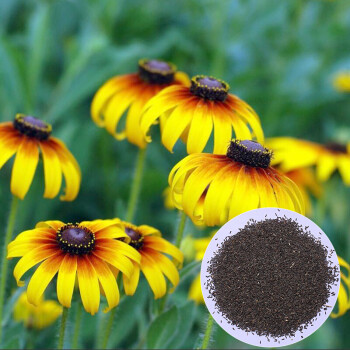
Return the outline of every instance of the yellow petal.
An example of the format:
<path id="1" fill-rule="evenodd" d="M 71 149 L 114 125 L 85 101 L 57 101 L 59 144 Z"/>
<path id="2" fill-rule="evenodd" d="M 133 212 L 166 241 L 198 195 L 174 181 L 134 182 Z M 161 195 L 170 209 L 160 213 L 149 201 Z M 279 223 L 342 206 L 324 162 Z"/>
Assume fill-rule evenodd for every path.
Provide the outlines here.
<path id="1" fill-rule="evenodd" d="M 60 162 L 58 157 L 54 149 L 50 145 L 50 144 L 45 142 L 41 142 L 40 146 L 43 158 L 44 169 L 45 181 L 45 187 L 44 198 L 54 198 L 59 192 L 61 186 L 62 180 L 62 174 Z"/>
<path id="2" fill-rule="evenodd" d="M 117 283 L 115 278 L 113 274 L 106 263 L 100 259 L 93 255 L 89 257 L 89 258 L 97 274 L 99 281 L 102 286 L 106 298 L 108 303 L 108 307 L 103 310 L 106 312 L 113 308 L 117 306 L 119 302 L 119 291 Z"/>
<path id="3" fill-rule="evenodd" d="M 189 294 L 189 299 L 193 300 L 197 303 L 204 303 L 204 300 L 201 289 L 200 274 L 198 274 L 192 283 L 190 287 Z"/>
<path id="4" fill-rule="evenodd" d="M 330 154 L 326 153 L 324 153 L 319 159 L 316 171 L 317 177 L 318 177 L 320 181 L 324 181 L 328 180 L 330 176 L 334 171 L 336 168 L 336 161 L 335 157 Z"/>
<path id="5" fill-rule="evenodd" d="M 100 301 L 100 291 L 98 279 L 97 274 L 93 266 L 87 257 L 81 256 L 78 260 L 77 268 L 78 276 L 78 280 L 80 293 L 83 305 L 86 311 L 92 315 L 96 314 L 98 312 Z"/>
<path id="6" fill-rule="evenodd" d="M 75 159 L 69 151 L 64 145 L 64 144 L 60 142 L 59 143 L 57 139 L 51 138 L 51 144 L 54 148 L 59 159 L 61 164 L 61 168 L 65 179 L 65 183 L 66 187 L 65 190 L 65 194 L 60 197 L 60 200 L 65 201 L 73 201 L 77 196 L 79 192 L 80 188 L 81 178 L 81 174 L 79 166 Z"/>
<path id="7" fill-rule="evenodd" d="M 14 276 L 19 286 L 23 286 L 25 284 L 20 279 L 27 271 L 37 264 L 46 259 L 53 256 L 58 254 L 57 245 L 50 244 L 46 244 L 38 247 L 30 251 L 19 260 L 14 269 Z M 11 249 L 16 247 L 15 245 L 9 248 L 9 257 L 12 253 Z"/>
<path id="8" fill-rule="evenodd" d="M 1 148 L 0 157 L 0 170 L 4 164 L 16 153 L 20 144 L 20 140 L 17 136 L 4 134 L 5 135 L 0 135 L 0 150 Z"/>
<path id="9" fill-rule="evenodd" d="M 153 249 L 167 254 L 171 256 L 176 259 L 179 263 L 183 263 L 183 254 L 177 247 L 166 240 L 160 237 L 147 236 L 144 240 L 146 246 Z"/>
<path id="10" fill-rule="evenodd" d="M 124 273 L 123 276 L 123 283 L 126 296 L 127 295 L 134 295 L 138 285 L 140 274 L 140 267 L 135 263 L 133 263 L 134 267 L 134 270 L 129 279 Z"/>
<path id="11" fill-rule="evenodd" d="M 28 301 L 34 305 L 38 305 L 45 290 L 50 282 L 56 274 L 59 269 L 64 255 L 60 253 L 60 254 L 51 257 L 46 260 L 42 263 L 40 265 L 35 272 L 32 277 L 28 285 L 27 291 Z"/>
<path id="12" fill-rule="evenodd" d="M 338 163 L 339 171 L 343 180 L 344 183 L 348 186 L 350 186 L 350 155 L 345 155 L 347 156 L 340 156 L 338 159 Z"/>
<path id="13" fill-rule="evenodd" d="M 146 256 L 142 256 L 141 267 L 141 269 L 147 280 L 154 294 L 155 300 L 164 296 L 166 292 L 166 282 L 163 275 L 161 271 L 155 262 L 150 257 Z"/>
<path id="14" fill-rule="evenodd" d="M 15 195 L 21 199 L 23 199 L 27 193 L 32 182 L 38 162 L 39 158 L 39 153 L 38 146 L 37 142 L 27 137 L 23 137 L 15 158 L 14 164 L 12 172 L 11 183 L 11 192 Z"/>
<path id="15" fill-rule="evenodd" d="M 199 99 L 197 103 L 196 107 L 193 113 L 193 117 L 190 126 L 187 142 L 187 154 L 198 153 L 202 152 L 206 145 L 210 137 L 213 127 L 213 122 L 212 117 L 210 113 L 208 113 L 208 107 L 207 103 L 203 100 Z"/>
<path id="16" fill-rule="evenodd" d="M 76 278 L 77 268 L 77 256 L 66 254 L 62 261 L 58 274 L 57 283 L 57 296 L 59 301 L 64 307 L 69 308 L 71 307 L 71 302 Z"/>

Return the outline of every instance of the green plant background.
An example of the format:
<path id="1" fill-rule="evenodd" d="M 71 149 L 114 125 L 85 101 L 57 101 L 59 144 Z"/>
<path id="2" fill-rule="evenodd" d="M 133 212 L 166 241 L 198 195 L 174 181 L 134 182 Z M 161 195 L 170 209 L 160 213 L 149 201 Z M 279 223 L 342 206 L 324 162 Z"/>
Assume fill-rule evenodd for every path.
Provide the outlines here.
<path id="1" fill-rule="evenodd" d="M 53 124 L 54 135 L 64 140 L 79 162 L 83 175 L 81 191 L 76 201 L 69 203 L 43 199 L 43 167 L 38 168 L 34 183 L 25 200 L 21 202 L 16 227 L 16 233 L 33 227 L 37 221 L 51 219 L 76 222 L 85 219 L 124 217 L 137 149 L 126 142 L 117 142 L 105 130 L 97 128 L 90 119 L 89 108 L 93 94 L 104 81 L 111 76 L 135 71 L 138 59 L 143 57 L 168 59 L 189 74 L 210 74 L 229 82 L 232 91 L 251 104 L 259 113 L 266 136 L 294 136 L 318 141 L 337 140 L 350 141 L 350 95 L 337 93 L 332 86 L 332 78 L 337 71 L 350 68 L 350 3 L 346 0 L 243 0 L 221 1 L 197 0 L 155 1 L 126 0 L 46 0 L 0 0 L 0 121 L 12 120 L 17 112 L 35 115 Z M 198 336 L 203 333 L 206 309 L 187 301 L 188 286 L 200 267 L 197 263 L 193 269 L 185 269 L 180 286 L 169 299 L 169 308 L 166 314 L 157 317 L 149 288 L 143 283 L 134 297 L 125 299 L 119 307 L 111 344 L 121 347 L 188 348 L 198 344 Z M 162 146 L 155 131 L 154 142 L 148 147 L 143 186 L 135 223 L 153 225 L 161 230 L 166 238 L 172 241 L 178 213 L 164 209 L 162 192 L 167 185 L 167 176 L 173 165 L 186 155 L 182 144 L 177 145 L 172 155 Z M 322 202 L 314 202 L 313 218 L 330 237 L 339 255 L 350 261 L 349 191 L 336 174 L 325 186 L 325 196 Z M 54 347 L 58 330 L 57 324 L 39 333 L 27 332 L 11 319 L 12 303 L 16 298 L 14 278 L 9 278 L 8 294 L 13 296 L 6 306 L 4 347 L 22 348 L 29 339 L 34 339 L 37 348 Z M 330 319 L 314 334 L 292 348 L 350 348 L 350 313 L 339 319 Z M 102 333 L 105 315 L 100 314 L 94 317 L 84 313 L 81 334 L 81 346 L 93 347 Z M 0 172 L 0 223 L 4 233 L 10 200 L 9 188 L 11 165 L 7 164 Z M 250 348 L 216 327 L 211 346 L 218 348 Z M 210 230 L 201 231 L 188 223 L 185 232 L 196 237 L 205 236 Z M 69 335 L 74 332 L 75 303 L 70 316 Z M 46 296 L 55 295 L 52 288 Z"/>

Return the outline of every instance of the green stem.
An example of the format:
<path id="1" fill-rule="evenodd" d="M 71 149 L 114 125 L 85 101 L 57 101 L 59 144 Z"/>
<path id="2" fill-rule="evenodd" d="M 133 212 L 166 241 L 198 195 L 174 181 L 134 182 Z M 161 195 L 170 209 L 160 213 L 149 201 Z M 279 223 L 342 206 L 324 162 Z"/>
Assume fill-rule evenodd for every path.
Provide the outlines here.
<path id="1" fill-rule="evenodd" d="M 185 226 L 187 217 L 185 213 L 183 211 L 181 212 L 180 213 L 180 220 L 177 231 L 175 243 L 176 247 L 180 247 L 184 233 Z"/>
<path id="2" fill-rule="evenodd" d="M 7 247 L 11 240 L 13 233 L 18 204 L 18 198 L 13 195 L 12 199 L 10 211 L 8 221 L 7 230 L 5 236 L 2 259 L 1 264 L 0 297 L 0 344 L 2 339 L 2 329 L 3 311 L 5 299 L 6 285 L 8 272 Z"/>
<path id="3" fill-rule="evenodd" d="M 108 343 L 110 336 L 114 320 L 117 308 L 113 308 L 110 312 L 106 327 L 102 345 L 102 349 L 107 349 Z"/>
<path id="4" fill-rule="evenodd" d="M 175 242 L 176 247 L 180 247 L 183 237 L 187 218 L 186 214 L 182 211 L 180 211 L 179 214 L 179 222 L 176 235 Z M 169 290 L 169 286 L 167 283 L 167 292 L 163 298 L 159 301 L 159 305 L 158 314 L 162 314 L 163 313 L 167 303 L 167 300 L 169 295 L 168 288 Z"/>
<path id="5" fill-rule="evenodd" d="M 81 324 L 82 312 L 83 308 L 82 303 L 78 301 L 77 306 L 75 322 L 73 338 L 72 343 L 72 349 L 78 349 L 79 337 L 80 330 Z"/>
<path id="6" fill-rule="evenodd" d="M 61 319 L 61 324 L 59 334 L 58 344 L 57 349 L 63 349 L 64 347 L 64 343 L 66 327 L 67 323 L 68 313 L 68 308 L 63 307 L 63 311 Z"/>
<path id="7" fill-rule="evenodd" d="M 207 349 L 209 344 L 212 332 L 214 321 L 213 317 L 209 314 L 208 320 L 207 323 L 206 330 L 204 335 L 203 340 L 201 347 L 201 349 Z"/>
<path id="8" fill-rule="evenodd" d="M 140 148 L 138 152 L 135 170 L 132 184 L 131 191 L 129 199 L 127 213 L 126 217 L 126 221 L 131 222 L 132 222 L 137 204 L 138 199 L 141 187 L 142 178 L 145 159 L 146 152 L 146 148 L 142 149 Z"/>

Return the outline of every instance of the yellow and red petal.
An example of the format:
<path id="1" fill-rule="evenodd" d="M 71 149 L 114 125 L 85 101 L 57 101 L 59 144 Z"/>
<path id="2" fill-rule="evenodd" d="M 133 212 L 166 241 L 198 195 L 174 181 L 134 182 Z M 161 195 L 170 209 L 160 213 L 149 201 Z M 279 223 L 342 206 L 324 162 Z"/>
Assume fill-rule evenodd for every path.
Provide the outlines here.
<path id="1" fill-rule="evenodd" d="M 62 252 L 58 254 L 49 258 L 40 264 L 40 265 L 34 273 L 30 280 L 27 290 L 28 301 L 34 305 L 38 305 L 46 288 L 53 278 L 57 273 L 59 269 L 64 256 Z"/>
<path id="2" fill-rule="evenodd" d="M 39 154 L 38 143 L 37 141 L 27 137 L 23 137 L 20 145 L 17 151 L 12 171 L 11 182 L 11 192 L 16 196 L 22 199 L 25 197 L 33 180 L 39 159 Z"/>
<path id="3" fill-rule="evenodd" d="M 14 276 L 17 282 L 18 286 L 23 286 L 24 282 L 20 280 L 23 275 L 30 269 L 37 264 L 44 260 L 56 255 L 60 255 L 61 251 L 57 248 L 57 244 L 44 244 L 32 250 L 31 250 L 20 259 L 16 265 L 14 269 Z M 15 249 L 15 245 L 8 248 L 8 257 L 11 257 L 12 252 L 12 248 Z"/>
<path id="4" fill-rule="evenodd" d="M 213 126 L 213 119 L 208 106 L 209 102 L 203 101 L 202 99 L 198 99 L 197 104 L 194 111 L 192 122 L 191 122 L 187 140 L 187 153 L 198 153 L 202 152 L 206 145 L 209 139 L 212 132 Z"/>
<path id="5" fill-rule="evenodd" d="M 98 243 L 99 248 L 104 249 L 102 248 L 110 249 L 123 255 L 136 262 L 136 263 L 140 263 L 141 259 L 140 253 L 134 248 L 127 244 L 122 241 L 118 240 L 105 239 L 101 239 Z"/>
<path id="6" fill-rule="evenodd" d="M 116 252 L 114 249 L 107 247 L 100 246 L 100 245 L 95 247 L 92 253 L 92 254 L 105 261 L 119 270 L 123 273 L 130 277 L 133 271 L 133 266 L 131 260 L 125 256 L 121 254 L 116 254 Z"/>
<path id="7" fill-rule="evenodd" d="M 106 106 L 109 102 L 112 96 L 117 93 L 117 92 L 126 88 L 134 81 L 137 79 L 137 74 L 128 74 L 126 75 L 118 76 L 110 79 L 98 90 L 93 99 L 91 106 L 91 113 L 93 121 L 99 126 L 102 127 L 105 125 L 104 120 L 104 116 L 103 114 Z"/>
<path id="8" fill-rule="evenodd" d="M 85 310 L 92 315 L 96 314 L 98 312 L 100 301 L 100 291 L 98 277 L 96 272 L 88 257 L 86 256 L 79 256 L 77 263 L 77 271 L 79 288 L 82 301 Z"/>
<path id="9" fill-rule="evenodd" d="M 117 306 L 119 302 L 119 291 L 117 283 L 115 278 L 112 272 L 108 266 L 104 261 L 93 255 L 88 257 L 93 267 L 97 274 L 98 279 L 103 289 L 106 298 L 108 303 L 108 307 L 103 310 L 106 312 L 113 308 Z"/>
<path id="10" fill-rule="evenodd" d="M 177 269 L 172 261 L 168 258 L 162 254 L 155 250 L 148 248 L 147 250 L 147 248 L 143 250 L 143 255 L 147 254 L 146 255 L 150 257 L 155 261 L 162 272 L 170 281 L 174 287 L 178 285 L 180 279 L 178 270 Z"/>
<path id="11" fill-rule="evenodd" d="M 64 307 L 69 308 L 71 307 L 71 303 L 76 279 L 77 271 L 77 261 L 78 257 L 75 255 L 65 254 L 61 264 L 58 272 L 57 285 L 57 296 L 59 301 Z"/>
<path id="12" fill-rule="evenodd" d="M 158 299 L 164 296 L 166 292 L 166 282 L 161 270 L 156 263 L 151 257 L 143 255 L 140 267 L 146 279 L 154 294 L 155 299 Z"/>
<path id="13" fill-rule="evenodd" d="M 61 201 L 73 201 L 79 193 L 81 180 L 81 173 L 80 168 L 77 162 L 73 156 L 63 143 L 59 140 L 55 138 L 51 137 L 50 140 L 50 146 L 55 150 L 60 162 L 62 171 L 65 179 L 65 194 L 60 196 Z"/>
<path id="14" fill-rule="evenodd" d="M 56 152 L 54 148 L 52 148 L 49 142 L 43 141 L 39 143 L 40 145 L 43 161 L 44 168 L 45 186 L 44 198 L 52 198 L 56 197 L 60 190 L 62 181 L 62 175 L 61 164 Z"/>
<path id="15" fill-rule="evenodd" d="M 147 236 L 144 238 L 144 245 L 146 248 L 150 248 L 160 252 L 165 253 L 171 256 L 175 259 L 180 263 L 183 263 L 183 258 L 184 260 L 183 254 L 177 247 L 161 237 Z M 142 265 L 142 260 L 141 263 Z"/>

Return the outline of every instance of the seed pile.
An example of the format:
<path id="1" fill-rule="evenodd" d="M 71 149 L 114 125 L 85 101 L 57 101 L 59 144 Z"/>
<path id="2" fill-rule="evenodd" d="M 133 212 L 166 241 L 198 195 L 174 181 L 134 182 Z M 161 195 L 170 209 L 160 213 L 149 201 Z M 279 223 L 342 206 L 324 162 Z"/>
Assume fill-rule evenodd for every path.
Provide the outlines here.
<path id="1" fill-rule="evenodd" d="M 227 237 L 209 263 L 207 271 L 209 275 L 206 286 L 214 299 L 216 307 L 230 323 L 238 328 L 255 334 L 274 338 L 284 337 L 292 337 L 298 329 L 302 331 L 314 317 L 327 310 L 327 303 L 332 285 L 338 278 L 338 270 L 330 261 L 326 249 L 319 240 L 315 239 L 308 230 L 291 219 L 278 217 L 274 219 L 268 219 L 258 222 L 252 220 L 235 235 Z"/>

